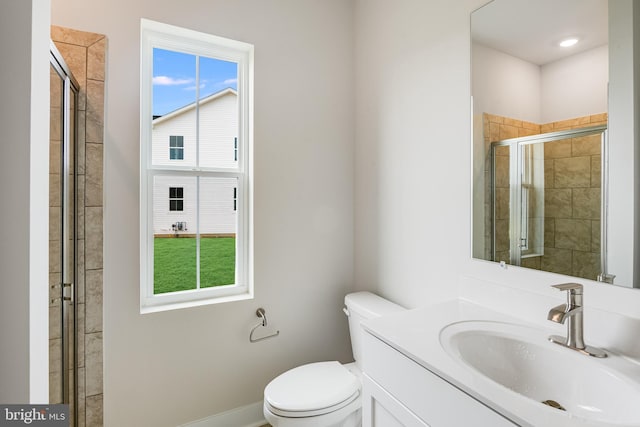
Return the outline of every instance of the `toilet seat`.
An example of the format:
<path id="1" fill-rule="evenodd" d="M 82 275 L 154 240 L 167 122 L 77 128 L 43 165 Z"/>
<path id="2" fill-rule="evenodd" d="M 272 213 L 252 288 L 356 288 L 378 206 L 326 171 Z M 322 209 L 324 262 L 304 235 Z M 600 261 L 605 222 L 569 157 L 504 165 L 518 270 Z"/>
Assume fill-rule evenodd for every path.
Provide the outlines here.
<path id="1" fill-rule="evenodd" d="M 285 417 L 296 418 L 318 416 L 336 411 L 348 405 L 360 397 L 360 382 L 357 377 L 337 361 L 307 364 L 290 370 L 280 375 L 268 384 L 264 392 L 265 404 L 273 414 Z"/>

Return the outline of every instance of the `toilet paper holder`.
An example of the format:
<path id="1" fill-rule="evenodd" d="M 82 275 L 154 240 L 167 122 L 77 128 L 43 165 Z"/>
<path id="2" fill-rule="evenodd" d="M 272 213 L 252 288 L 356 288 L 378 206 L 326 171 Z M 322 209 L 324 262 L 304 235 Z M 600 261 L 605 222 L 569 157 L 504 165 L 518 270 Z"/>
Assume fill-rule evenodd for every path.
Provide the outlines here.
<path id="1" fill-rule="evenodd" d="M 267 323 L 266 312 L 263 308 L 258 308 L 256 311 L 256 316 L 262 320 L 252 328 L 250 333 L 249 340 L 252 344 L 253 343 L 264 340 L 279 335 L 279 330 L 276 330 L 276 332 L 269 335 L 263 336 L 265 337 L 254 338 L 254 332 L 260 327 L 267 327 Z"/>

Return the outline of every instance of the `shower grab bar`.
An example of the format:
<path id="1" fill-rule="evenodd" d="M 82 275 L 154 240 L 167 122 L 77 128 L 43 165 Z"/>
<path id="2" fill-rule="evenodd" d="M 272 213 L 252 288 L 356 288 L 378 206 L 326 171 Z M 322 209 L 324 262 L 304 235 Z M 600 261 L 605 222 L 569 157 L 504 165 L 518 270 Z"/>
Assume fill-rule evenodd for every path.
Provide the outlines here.
<path id="1" fill-rule="evenodd" d="M 258 327 L 267 327 L 267 322 L 266 313 L 263 308 L 258 308 L 256 311 L 256 316 L 262 320 L 252 328 L 250 333 L 249 340 L 252 343 L 258 342 L 266 339 L 274 337 L 279 335 L 280 331 L 276 329 L 276 332 L 266 336 L 258 338 L 254 338 L 254 333 Z"/>

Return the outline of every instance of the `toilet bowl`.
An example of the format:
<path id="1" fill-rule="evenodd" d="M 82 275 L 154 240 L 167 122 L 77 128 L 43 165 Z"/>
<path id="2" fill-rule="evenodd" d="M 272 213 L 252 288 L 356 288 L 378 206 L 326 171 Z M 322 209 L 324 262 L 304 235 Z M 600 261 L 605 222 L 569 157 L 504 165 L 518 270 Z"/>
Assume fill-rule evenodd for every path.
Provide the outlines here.
<path id="1" fill-rule="evenodd" d="M 404 310 L 405 309 L 370 292 L 357 292 L 345 296 L 345 312 L 349 319 L 349 327 L 355 362 L 343 365 L 336 361 L 318 362 L 299 366 L 283 373 L 271 381 L 264 390 L 264 399 L 263 412 L 266 419 L 273 427 L 359 427 L 361 423 L 361 386 L 360 347 L 362 330 L 360 324 L 364 320 Z"/>

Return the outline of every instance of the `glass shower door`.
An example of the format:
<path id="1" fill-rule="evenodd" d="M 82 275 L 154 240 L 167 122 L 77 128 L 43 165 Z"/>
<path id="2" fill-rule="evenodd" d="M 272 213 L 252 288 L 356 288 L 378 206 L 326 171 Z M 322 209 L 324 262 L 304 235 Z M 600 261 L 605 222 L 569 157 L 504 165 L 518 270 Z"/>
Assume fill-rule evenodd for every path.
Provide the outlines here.
<path id="1" fill-rule="evenodd" d="M 49 342 L 49 351 L 50 403 L 62 403 L 70 405 L 71 425 L 75 425 L 76 375 L 75 301 L 76 259 L 76 177 L 75 129 L 76 91 L 69 76 L 52 51 L 50 70 L 50 117 L 49 216 L 49 275 L 50 293 L 49 316 L 50 321 Z"/>
<path id="2" fill-rule="evenodd" d="M 491 198 L 490 203 L 492 260 L 514 265 L 594 280 L 607 273 L 602 242 L 606 242 L 606 216 L 602 181 L 606 138 L 604 126 L 594 126 L 516 138 L 493 142 L 491 148 Z"/>

